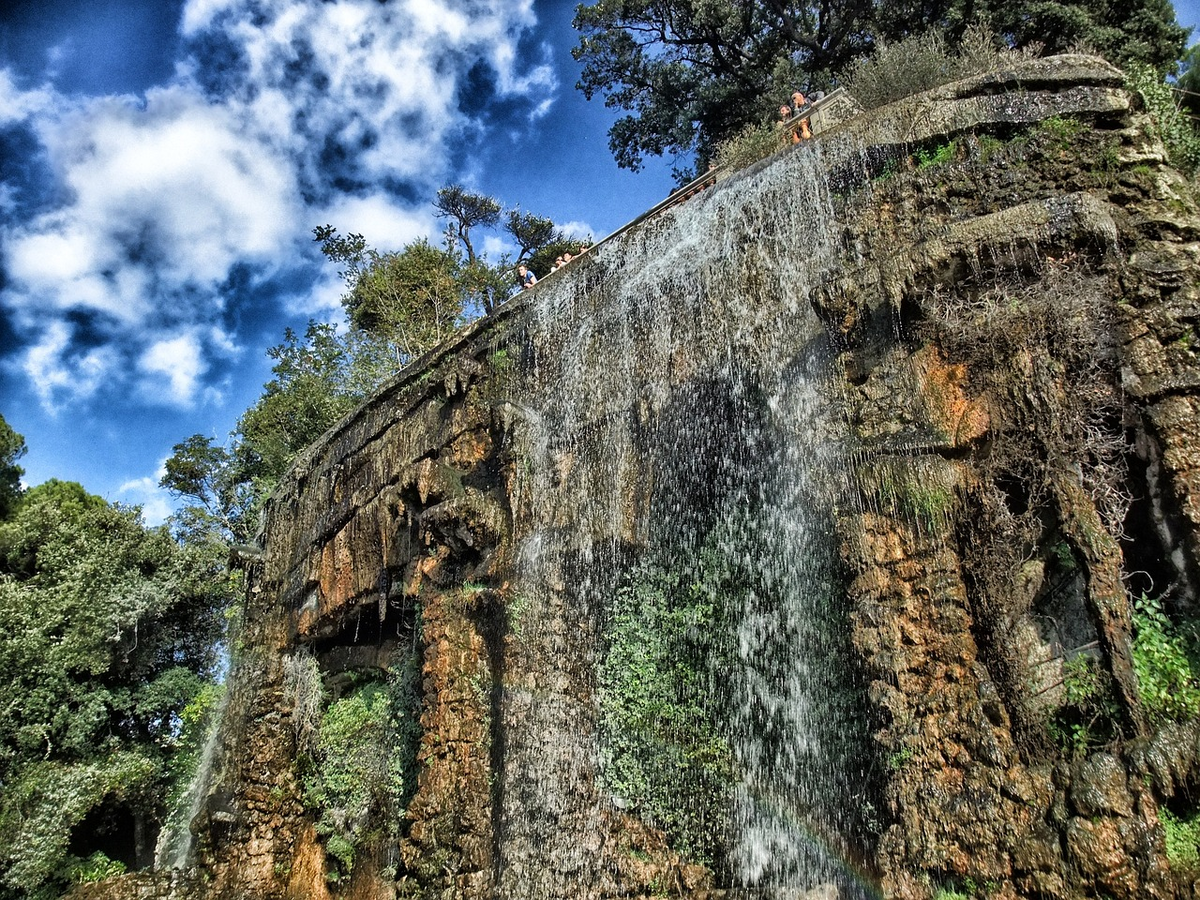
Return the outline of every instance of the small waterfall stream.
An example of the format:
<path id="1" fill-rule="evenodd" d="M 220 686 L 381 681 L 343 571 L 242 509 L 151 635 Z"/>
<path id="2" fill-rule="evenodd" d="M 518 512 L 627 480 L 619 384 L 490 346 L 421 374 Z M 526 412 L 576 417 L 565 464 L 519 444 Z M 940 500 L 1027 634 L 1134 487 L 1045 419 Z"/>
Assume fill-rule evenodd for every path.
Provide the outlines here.
<path id="1" fill-rule="evenodd" d="M 870 740 L 844 660 L 849 644 L 833 538 L 830 482 L 842 479 L 846 437 L 832 375 L 833 351 L 807 300 L 809 292 L 844 254 L 822 151 L 814 145 L 704 193 L 580 261 L 569 278 L 549 279 L 529 298 L 534 321 L 521 352 L 532 385 L 515 400 L 529 413 L 519 454 L 530 461 L 520 488 L 532 513 L 522 524 L 521 591 L 531 600 L 520 643 L 528 671 L 556 674 L 505 686 L 506 758 L 495 879 L 502 897 L 586 897 L 604 893 L 612 875 L 596 868 L 602 824 L 629 813 L 657 827 L 712 868 L 721 887 L 780 897 L 832 882 L 854 891 L 846 837 L 865 817 L 861 750 Z M 640 664 L 675 673 L 657 697 L 627 677 Z"/>
<path id="2" fill-rule="evenodd" d="M 222 689 L 219 700 L 208 715 L 204 741 L 200 747 L 194 772 L 186 790 L 161 832 L 155 850 L 155 869 L 186 869 L 192 862 L 194 837 L 190 825 L 201 810 L 206 800 L 218 762 L 218 752 L 220 745 L 220 728 L 228 702 L 229 691 Z M 220 668 L 227 671 L 227 663 Z"/>

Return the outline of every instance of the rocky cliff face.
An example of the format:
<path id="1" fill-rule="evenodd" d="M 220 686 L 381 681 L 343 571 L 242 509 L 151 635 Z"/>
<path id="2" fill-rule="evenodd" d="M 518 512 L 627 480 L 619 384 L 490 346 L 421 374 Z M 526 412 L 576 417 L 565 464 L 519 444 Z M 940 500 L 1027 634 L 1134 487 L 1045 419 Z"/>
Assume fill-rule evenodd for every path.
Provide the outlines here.
<path id="1" fill-rule="evenodd" d="M 407 370 L 306 454 L 270 505 L 250 588 L 215 774 L 195 821 L 195 870 L 80 889 L 79 897 L 506 897 L 757 896 L 1191 897 L 1193 872 L 1167 860 L 1163 812 L 1186 820 L 1200 776 L 1200 729 L 1139 681 L 1134 611 L 1166 628 L 1194 618 L 1200 543 L 1200 363 L 1196 355 L 1200 221 L 1191 187 L 1172 169 L 1116 70 L 1088 57 L 1059 57 L 954 85 L 865 116 L 737 175 L 593 252 Z M 372 740 L 388 775 L 352 803 L 331 784 L 333 705 L 385 696 L 391 712 Z"/>

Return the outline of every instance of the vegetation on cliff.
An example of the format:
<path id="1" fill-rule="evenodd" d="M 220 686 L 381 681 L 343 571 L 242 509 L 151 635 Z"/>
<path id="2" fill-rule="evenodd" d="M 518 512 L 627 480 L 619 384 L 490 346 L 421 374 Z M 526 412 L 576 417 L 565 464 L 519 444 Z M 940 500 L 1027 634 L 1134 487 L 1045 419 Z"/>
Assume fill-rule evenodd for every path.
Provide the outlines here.
<path id="1" fill-rule="evenodd" d="M 599 693 L 602 712 L 601 741 L 606 762 L 603 770 L 606 788 L 644 820 L 663 830 L 681 853 L 710 865 L 721 862 L 721 839 L 728 827 L 733 756 L 720 719 L 723 707 L 721 685 L 732 663 L 732 608 L 739 598 L 728 568 L 713 550 L 706 552 L 690 579 L 675 566 L 646 562 L 629 574 L 609 609 L 608 646 L 599 671 Z"/>
<path id="2" fill-rule="evenodd" d="M 445 337 L 470 307 L 489 310 L 505 287 L 505 265 L 490 270 L 471 244 L 470 228 L 497 225 L 500 206 L 461 191 L 445 197 L 444 209 L 467 256 L 420 241 L 395 254 L 378 254 L 359 236 L 323 232 L 330 257 L 347 264 L 349 333 L 316 323 L 273 350 L 273 380 L 242 418 L 229 448 L 197 435 L 176 446 L 163 483 L 190 502 L 174 523 L 182 546 L 163 529 L 144 529 L 135 511 L 111 506 L 77 486 L 54 482 L 23 493 L 19 487 L 21 440 L 0 420 L 0 624 L 13 639 L 0 652 L 0 669 L 16 687 L 17 701 L 0 710 L 0 837 L 9 896 L 57 891 L 66 875 L 83 878 L 142 863 L 188 737 L 185 726 L 214 671 L 224 608 L 237 584 L 218 562 L 223 542 L 250 542 L 262 502 L 295 458 L 403 362 Z M 977 585 L 973 611 L 995 644 L 1004 645 L 1017 602 L 1034 601 L 1016 583 L 1030 559 L 1064 583 L 1102 621 L 1125 601 L 1114 537 L 1126 512 L 1124 443 L 1113 439 L 1121 407 L 1097 286 L 1084 279 L 1058 285 L 1062 296 L 1029 295 L 1008 282 L 980 286 L 930 325 L 936 341 L 963 361 L 1015 427 L 992 438 L 983 479 L 966 498 L 976 516 L 959 533 Z M 651 561 L 630 573 L 613 600 L 599 673 L 608 790 L 694 858 L 717 862 L 712 834 L 724 817 L 731 760 L 717 686 L 729 659 L 729 611 L 754 584 L 755 572 L 703 554 L 691 571 Z M 362 680 L 321 699 L 322 685 L 308 688 L 299 738 L 306 804 L 340 880 L 352 872 L 356 853 L 396 839 L 407 792 L 412 789 L 413 699 L 388 682 Z M 1141 727 L 1194 717 L 1200 703 L 1189 657 L 1195 652 L 1155 597 L 1132 611 L 1132 648 L 1101 634 L 1101 653 L 1074 653 L 1063 665 L 1061 701 L 1052 711 L 1022 699 L 1018 660 L 990 659 L 1031 753 L 1049 738 L 1051 754 L 1083 756 Z M 951 58 L 977 65 L 969 40 L 952 54 L 939 41 L 923 36 L 876 55 L 877 71 L 858 66 L 854 77 L 875 79 L 881 93 L 906 89 L 938 67 L 914 65 L 913 48 L 929 47 L 919 63 Z M 548 223 L 512 210 L 508 228 L 524 255 L 553 245 Z M 943 525 L 943 503 L 911 503 L 911 491 L 892 505 Z M 916 153 L 927 167 L 950 160 L 954 144 Z M 1147 68 L 1147 103 L 1162 95 L 1156 73 Z M 1031 378 L 1025 394 L 1009 389 L 1019 369 Z M 1180 131 L 1180 152 L 1189 154 L 1188 133 Z M 119 835 L 144 835 L 131 849 Z"/>
<path id="3" fill-rule="evenodd" d="M 588 98 L 604 93 L 607 106 L 628 112 L 609 129 L 610 147 L 619 165 L 637 171 L 646 155 L 696 155 L 701 165 L 712 159 L 717 145 L 748 126 L 769 120 L 795 89 L 828 89 L 843 80 L 856 63 L 874 50 L 920 35 L 937 33 L 956 46 L 972 26 L 987 25 L 998 35 L 1001 46 L 1052 53 L 1085 46 L 1121 65 L 1139 61 L 1161 71 L 1172 70 L 1183 51 L 1187 30 L 1178 25 L 1169 0 L 1140 0 L 1123 6 L 1089 0 L 1067 3 L 946 0 L 925 4 L 900 4 L 860 0 L 821 5 L 782 0 L 700 2 L 696 0 L 604 0 L 577 9 L 574 24 L 582 35 L 573 56 L 583 64 L 579 86 Z"/>

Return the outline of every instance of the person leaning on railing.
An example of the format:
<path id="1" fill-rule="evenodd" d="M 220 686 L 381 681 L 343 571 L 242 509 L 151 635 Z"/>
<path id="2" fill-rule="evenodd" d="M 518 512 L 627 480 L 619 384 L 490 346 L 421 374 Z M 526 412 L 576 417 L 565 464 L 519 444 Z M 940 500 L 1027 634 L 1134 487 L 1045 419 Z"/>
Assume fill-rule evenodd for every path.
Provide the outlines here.
<path id="1" fill-rule="evenodd" d="M 782 104 L 779 109 L 779 120 L 778 125 L 783 143 L 786 145 L 789 143 L 799 143 L 800 139 L 792 122 L 792 108 L 786 104 Z"/>
<path id="2" fill-rule="evenodd" d="M 792 107 L 791 112 L 793 116 L 798 116 L 808 112 L 813 106 L 805 94 L 796 89 L 791 96 L 792 102 Z M 809 119 L 806 115 L 799 123 L 800 130 L 799 139 L 809 139 L 812 137 Z"/>

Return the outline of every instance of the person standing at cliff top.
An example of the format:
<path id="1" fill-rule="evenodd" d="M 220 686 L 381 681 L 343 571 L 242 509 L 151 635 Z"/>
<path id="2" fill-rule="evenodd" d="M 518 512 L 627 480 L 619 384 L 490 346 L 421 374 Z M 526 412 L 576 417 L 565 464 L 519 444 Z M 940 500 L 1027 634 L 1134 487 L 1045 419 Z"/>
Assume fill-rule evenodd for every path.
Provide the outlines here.
<path id="1" fill-rule="evenodd" d="M 792 110 L 794 115 L 799 115 L 808 111 L 812 105 L 804 93 L 796 89 L 791 95 L 792 103 Z M 807 116 L 800 120 L 800 138 L 804 139 L 808 139 L 812 136 L 809 123 L 809 119 Z"/>
<path id="2" fill-rule="evenodd" d="M 795 130 L 789 124 L 792 114 L 791 106 L 785 104 L 780 106 L 779 111 L 779 119 L 777 126 L 780 130 L 781 137 L 784 144 L 791 143 L 798 143 L 800 139 Z"/>
<path id="3" fill-rule="evenodd" d="M 523 289 L 531 289 L 537 282 L 537 276 L 522 263 L 517 269 L 519 281 Z"/>

